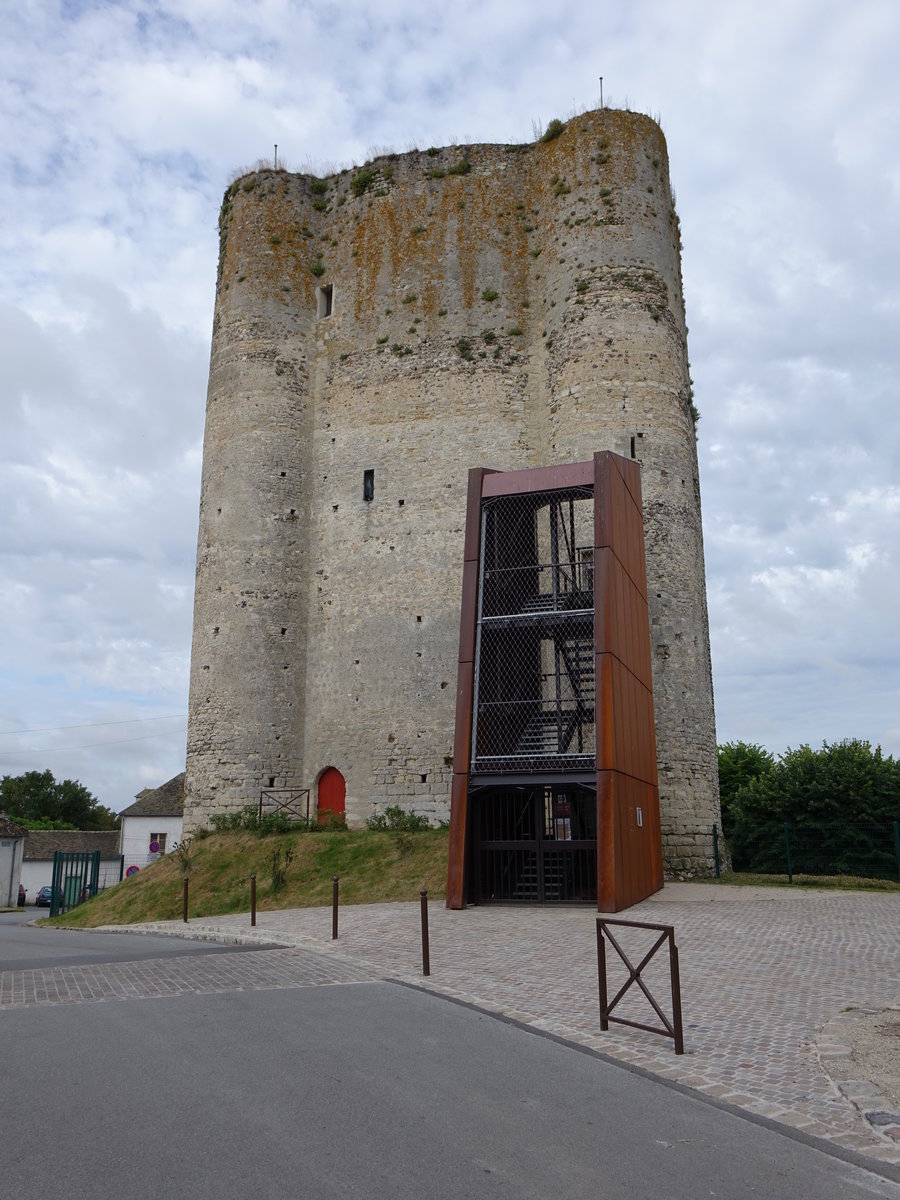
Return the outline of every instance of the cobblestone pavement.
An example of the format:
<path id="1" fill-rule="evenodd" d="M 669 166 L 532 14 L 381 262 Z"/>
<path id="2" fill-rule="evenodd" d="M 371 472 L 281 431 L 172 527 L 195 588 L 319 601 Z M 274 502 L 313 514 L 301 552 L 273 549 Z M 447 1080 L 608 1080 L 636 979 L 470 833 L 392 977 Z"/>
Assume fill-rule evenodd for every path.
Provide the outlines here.
<path id="1" fill-rule="evenodd" d="M 833 1023 L 849 1010 L 885 1008 L 900 997 L 900 899 L 895 895 L 674 884 L 625 914 L 628 919 L 674 924 L 680 955 L 686 1054 L 675 1057 L 672 1041 L 616 1025 L 603 1034 L 598 1018 L 595 913 L 579 908 L 481 907 L 450 914 L 439 902 L 430 905 L 431 977 L 422 979 L 419 903 L 342 907 L 339 942 L 331 942 L 331 909 L 302 909 L 260 913 L 253 932 L 247 914 L 158 924 L 144 928 L 218 940 L 262 940 L 315 948 L 331 963 L 353 963 L 377 976 L 403 979 L 498 1012 L 631 1063 L 725 1101 L 883 1161 L 900 1163 L 900 1121 L 886 1120 L 884 1102 L 860 1081 L 832 1079 L 826 1069 L 843 1051 Z M 668 1012 L 668 964 L 658 956 L 643 975 Z M 658 1023 L 634 988 L 618 1010 L 634 1019 Z M 648 934 L 622 930 L 622 939 L 635 962 Z M 627 976 L 607 951 L 612 996 Z"/>
<path id="2" fill-rule="evenodd" d="M 16 1007 L 148 998 L 193 993 L 211 993 L 361 982 L 379 978 L 365 966 L 310 950 L 275 949 L 197 957 L 151 959 L 142 961 L 39 969 L 0 971 L 0 1010 Z"/>

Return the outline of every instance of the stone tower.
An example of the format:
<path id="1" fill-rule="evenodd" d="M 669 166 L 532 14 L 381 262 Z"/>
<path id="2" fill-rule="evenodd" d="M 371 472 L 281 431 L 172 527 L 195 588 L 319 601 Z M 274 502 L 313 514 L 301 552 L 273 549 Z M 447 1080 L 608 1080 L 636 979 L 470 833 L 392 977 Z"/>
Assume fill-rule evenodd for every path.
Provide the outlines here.
<path id="1" fill-rule="evenodd" d="M 234 182 L 224 197 L 205 437 L 192 655 L 185 812 L 186 829 L 205 824 L 211 814 L 258 802 L 261 787 L 311 788 L 313 806 L 322 772 L 335 767 L 346 780 L 346 815 L 351 824 L 392 802 L 444 819 L 449 810 L 467 474 L 474 465 L 508 471 L 588 459 L 608 449 L 641 462 L 663 846 L 669 871 L 709 870 L 711 824 L 719 818 L 715 736 L 697 463 L 681 281 L 679 226 L 671 195 L 665 141 L 657 123 L 639 114 L 603 109 L 570 120 L 557 136 L 531 145 L 478 145 L 387 156 L 328 179 L 263 170 Z"/>

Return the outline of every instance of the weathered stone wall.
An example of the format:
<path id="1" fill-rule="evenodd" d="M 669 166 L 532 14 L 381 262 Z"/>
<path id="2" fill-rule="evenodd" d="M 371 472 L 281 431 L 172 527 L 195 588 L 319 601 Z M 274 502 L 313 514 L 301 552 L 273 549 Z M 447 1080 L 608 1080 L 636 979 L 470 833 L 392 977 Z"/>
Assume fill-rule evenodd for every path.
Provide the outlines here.
<path id="1" fill-rule="evenodd" d="M 347 816 L 355 822 L 391 802 L 441 817 L 448 814 L 466 479 L 471 465 L 508 469 L 586 459 L 606 448 L 642 461 L 664 846 L 670 871 L 708 869 L 710 826 L 719 813 L 696 446 L 691 416 L 678 236 L 662 132 L 646 117 L 606 109 L 571 120 L 556 140 L 525 147 L 475 146 L 389 157 L 325 181 L 271 171 L 247 176 L 226 193 L 207 414 L 192 666 L 185 823 L 257 800 L 261 786 L 314 786 L 324 768 L 335 765 L 347 778 Z M 332 313 L 317 317 L 317 288 L 332 287 Z M 363 500 L 363 471 L 374 470 L 374 499 Z"/>

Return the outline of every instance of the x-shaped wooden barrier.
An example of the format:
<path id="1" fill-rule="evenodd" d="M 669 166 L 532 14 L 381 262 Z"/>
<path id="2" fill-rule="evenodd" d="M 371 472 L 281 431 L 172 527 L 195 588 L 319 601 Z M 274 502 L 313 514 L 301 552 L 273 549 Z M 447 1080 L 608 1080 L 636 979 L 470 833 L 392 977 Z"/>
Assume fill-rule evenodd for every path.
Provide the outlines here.
<path id="1" fill-rule="evenodd" d="M 610 1022 L 617 1023 L 672 1038 L 675 1044 L 675 1054 L 684 1054 L 678 950 L 674 942 L 674 926 L 597 917 L 597 952 L 601 1030 L 608 1030 Z M 672 1020 L 667 1017 L 641 977 L 644 969 L 662 945 L 667 942 L 669 946 L 672 1010 Z M 633 985 L 637 984 L 662 1022 L 663 1029 L 610 1014 Z M 660 935 L 636 967 L 611 932 L 608 926 L 618 926 L 659 931 Z M 605 936 L 609 940 L 628 970 L 629 977 L 611 1001 L 608 999 Z"/>

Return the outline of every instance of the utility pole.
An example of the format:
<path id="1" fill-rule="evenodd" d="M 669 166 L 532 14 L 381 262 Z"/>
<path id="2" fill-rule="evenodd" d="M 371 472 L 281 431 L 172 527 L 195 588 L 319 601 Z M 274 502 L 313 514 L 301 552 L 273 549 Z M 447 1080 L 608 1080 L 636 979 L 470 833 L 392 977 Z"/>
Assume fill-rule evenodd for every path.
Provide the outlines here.
<path id="1" fill-rule="evenodd" d="M 600 105 L 601 109 L 604 107 L 603 102 L 603 77 L 601 76 L 599 77 L 600 87 Z"/>

